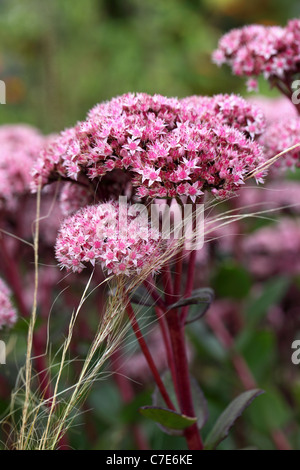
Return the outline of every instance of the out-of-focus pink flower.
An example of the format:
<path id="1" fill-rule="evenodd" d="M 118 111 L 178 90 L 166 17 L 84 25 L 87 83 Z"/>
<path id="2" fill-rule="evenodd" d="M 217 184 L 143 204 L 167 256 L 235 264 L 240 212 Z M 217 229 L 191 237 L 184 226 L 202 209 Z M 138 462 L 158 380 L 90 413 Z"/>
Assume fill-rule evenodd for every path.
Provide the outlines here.
<path id="1" fill-rule="evenodd" d="M 298 117 L 288 119 L 278 120 L 269 125 L 265 133 L 260 138 L 260 142 L 264 147 L 265 155 L 268 159 L 273 157 L 287 149 L 296 145 L 299 144 L 299 146 L 278 158 L 278 160 L 272 165 L 276 168 L 280 168 L 284 169 L 298 167 L 300 166 L 300 118 Z"/>
<path id="2" fill-rule="evenodd" d="M 16 311 L 11 302 L 9 296 L 10 298 L 11 293 L 9 289 L 2 279 L 0 279 L 0 331 L 4 327 L 11 327 L 15 324 L 17 320 L 17 316 Z"/>
<path id="3" fill-rule="evenodd" d="M 6 125 L 0 127 L 0 210 L 14 210 L 18 201 L 18 197 L 29 191 L 31 176 L 31 172 L 33 165 L 39 154 L 45 142 L 45 138 L 35 129 L 29 126 L 23 125 Z"/>
<path id="4" fill-rule="evenodd" d="M 273 98 L 269 98 L 262 96 L 256 97 L 251 97 L 247 100 L 261 109 L 265 117 L 267 125 L 269 125 L 275 121 L 279 119 L 283 119 L 288 120 L 292 118 L 296 118 L 298 115 L 295 107 L 290 100 L 286 97 Z"/>
<path id="5" fill-rule="evenodd" d="M 213 54 L 213 61 L 218 65 L 227 64 L 231 67 L 234 74 L 239 76 L 254 77 L 258 76 L 262 74 L 268 80 L 289 78 L 294 74 L 299 72 L 300 62 L 300 20 L 295 19 L 288 22 L 286 27 L 254 25 L 245 26 L 239 29 L 234 29 L 222 37 L 219 42 L 218 48 Z"/>
<path id="6" fill-rule="evenodd" d="M 274 225 L 265 227 L 260 229 L 246 237 L 243 241 L 243 249 L 246 262 L 252 274 L 259 278 L 265 278 L 272 275 L 281 273 L 288 274 L 300 274 L 300 221 L 287 218 L 284 218 Z"/>
<path id="7" fill-rule="evenodd" d="M 160 234 L 149 226 L 148 220 L 135 213 L 134 206 L 125 206 L 126 213 L 123 214 L 124 206 L 121 210 L 116 201 L 92 206 L 87 206 L 65 220 L 59 232 L 56 244 L 56 256 L 62 268 L 79 272 L 90 263 L 94 266 L 96 263 L 100 263 L 103 270 L 109 274 L 120 275 L 128 275 L 139 272 L 149 263 L 153 262 L 161 252 L 160 239 Z"/>
<path id="8" fill-rule="evenodd" d="M 253 92 L 258 92 L 258 81 L 256 79 L 252 78 L 249 78 L 246 83 L 247 87 L 247 91 L 250 92 L 255 91 Z"/>
<path id="9" fill-rule="evenodd" d="M 253 113 L 254 108 L 239 97 L 229 96 L 214 98 L 214 109 L 206 113 L 207 119 L 199 116 L 203 111 L 202 107 L 194 113 L 191 100 L 179 100 L 158 95 L 151 96 L 143 93 L 124 95 L 98 105 L 89 112 L 87 120 L 66 131 L 44 151 L 34 170 L 34 178 L 36 183 L 41 180 L 46 183 L 60 176 L 76 181 L 83 179 L 92 181 L 95 187 L 101 189 L 99 182 L 103 176 L 120 169 L 130 173 L 132 182 L 139 197 L 160 198 L 182 196 L 187 196 L 194 201 L 207 190 L 220 197 L 225 197 L 243 184 L 245 175 L 256 168 L 264 159 L 259 145 L 247 137 L 260 134 L 264 126 L 263 119 L 259 111 Z M 262 175 L 257 175 L 257 181 L 261 180 Z"/>
<path id="10" fill-rule="evenodd" d="M 277 180 L 263 186 L 265 187 L 259 189 L 255 187 L 245 187 L 240 192 L 239 197 L 237 200 L 238 205 L 242 210 L 244 207 L 247 212 L 251 211 L 256 212 L 268 210 L 293 213 L 298 215 L 300 212 L 300 183 L 296 181 L 277 181 Z"/>

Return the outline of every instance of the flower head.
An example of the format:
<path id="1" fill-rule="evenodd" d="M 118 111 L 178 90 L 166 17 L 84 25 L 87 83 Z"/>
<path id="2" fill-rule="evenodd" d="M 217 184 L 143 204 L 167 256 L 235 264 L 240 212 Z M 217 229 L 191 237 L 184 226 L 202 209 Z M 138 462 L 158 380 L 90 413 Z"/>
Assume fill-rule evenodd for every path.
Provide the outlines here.
<path id="1" fill-rule="evenodd" d="M 90 263 L 94 266 L 98 262 L 108 274 L 118 275 L 122 274 L 129 275 L 135 272 L 139 273 L 146 265 L 155 262 L 161 252 L 159 232 L 150 228 L 147 220 L 139 214 L 136 214 L 135 206 L 125 205 L 121 208 L 117 202 L 110 202 L 85 207 L 66 219 L 61 226 L 56 243 L 56 256 L 62 268 L 66 268 L 78 273 Z"/>
<path id="2" fill-rule="evenodd" d="M 9 289 L 2 279 L 0 279 L 0 331 L 4 327 L 12 327 L 15 323 L 17 319 L 17 315 L 15 310 L 9 298 L 11 294 Z"/>
<path id="3" fill-rule="evenodd" d="M 283 218 L 273 226 L 264 227 L 249 235 L 243 242 L 243 248 L 246 261 L 251 273 L 260 278 L 266 278 L 273 275 L 280 274 L 299 274 L 300 270 L 300 228 L 299 221 L 287 218 Z"/>
<path id="4" fill-rule="evenodd" d="M 31 179 L 31 170 L 34 162 L 37 158 L 41 149 L 44 144 L 44 138 L 36 129 L 23 125 L 6 125 L 0 127 L 0 209 L 14 210 L 19 196 L 29 191 L 29 187 Z"/>
<path id="5" fill-rule="evenodd" d="M 293 146 L 300 144 L 300 120 L 299 116 L 294 118 L 286 119 L 282 119 L 275 121 L 268 126 L 266 132 L 261 136 L 260 141 L 264 148 L 266 157 L 271 158 Z M 297 147 L 280 157 L 273 165 L 276 168 L 280 168 L 284 169 L 298 167 L 300 166 L 300 145 Z"/>
<path id="6" fill-rule="evenodd" d="M 124 95 L 98 105 L 90 111 L 86 120 L 67 133 L 63 133 L 50 149 L 45 151 L 35 171 L 35 179 L 51 180 L 54 174 L 63 175 L 72 180 L 88 179 L 100 193 L 106 177 L 120 170 L 130 176 L 130 181 L 139 197 L 159 198 L 166 197 L 186 196 L 194 200 L 203 194 L 203 190 L 210 190 L 216 195 L 224 197 L 230 192 L 239 188 L 246 173 L 255 169 L 263 159 L 260 147 L 248 136 L 255 136 L 262 132 L 264 125 L 262 115 L 251 105 L 247 104 L 242 98 L 231 96 L 217 96 L 211 102 L 209 98 L 203 100 L 208 104 L 204 110 L 202 105 L 193 107 L 194 99 L 179 100 L 158 95 L 151 96 L 143 93 Z M 123 184 L 123 194 L 127 191 Z"/>
<path id="7" fill-rule="evenodd" d="M 296 19 L 288 22 L 286 27 L 254 25 L 245 26 L 238 29 L 234 29 L 222 37 L 219 42 L 218 48 L 213 54 L 213 60 L 217 65 L 228 64 L 235 75 L 250 77 L 255 77 L 263 74 L 266 79 L 281 79 L 289 75 L 299 72 L 300 62 L 300 20 Z"/>

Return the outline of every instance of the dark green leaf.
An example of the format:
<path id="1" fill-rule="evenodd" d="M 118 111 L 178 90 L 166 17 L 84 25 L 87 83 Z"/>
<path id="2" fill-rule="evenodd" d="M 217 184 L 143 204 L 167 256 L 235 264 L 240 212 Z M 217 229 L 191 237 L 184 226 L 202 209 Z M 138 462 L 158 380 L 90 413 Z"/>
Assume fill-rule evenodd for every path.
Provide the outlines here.
<path id="1" fill-rule="evenodd" d="M 251 404 L 253 400 L 265 391 L 258 389 L 253 389 L 255 390 L 250 390 L 243 393 L 233 400 L 229 406 L 225 410 L 218 419 L 213 428 L 209 434 L 205 442 L 205 449 L 209 450 L 214 449 L 227 437 L 229 432 L 231 428 L 234 424 L 238 417 L 240 417 L 244 410 Z"/>
<path id="2" fill-rule="evenodd" d="M 188 317 L 185 324 L 191 323 L 203 317 L 209 308 L 214 298 L 214 291 L 209 288 L 201 288 L 193 291 L 190 297 L 180 299 L 180 300 L 170 306 L 169 307 L 170 311 L 172 309 L 178 308 L 189 305 L 194 305 L 195 307 L 191 309 Z"/>
<path id="3" fill-rule="evenodd" d="M 213 280 L 213 286 L 219 297 L 223 297 L 239 299 L 243 299 L 249 294 L 251 287 L 252 283 L 251 278 L 247 270 L 240 266 L 235 263 L 226 261 L 228 262 L 223 264 Z"/>
<path id="4" fill-rule="evenodd" d="M 140 413 L 144 416 L 164 426 L 165 427 L 170 428 L 176 430 L 182 430 L 188 427 L 197 422 L 197 417 L 188 417 L 172 410 L 167 409 L 158 407 L 150 406 L 144 406 L 139 409 Z"/>
<path id="5" fill-rule="evenodd" d="M 208 418 L 208 409 L 206 400 L 202 391 L 194 377 L 190 376 L 191 390 L 192 394 L 192 398 L 194 406 L 195 414 L 197 418 L 197 425 L 199 429 L 202 429 Z M 169 371 L 163 375 L 162 380 L 168 391 L 171 399 L 175 406 L 178 406 L 177 401 L 176 395 L 171 375 Z M 157 387 L 156 388 L 153 395 L 153 405 L 159 407 L 164 407 L 164 402 L 159 391 Z M 164 426 L 160 425 L 161 429 L 168 434 L 175 435 L 181 435 L 183 432 Z"/>
<path id="6" fill-rule="evenodd" d="M 287 290 L 290 282 L 288 278 L 284 277 L 277 277 L 279 278 L 273 279 L 266 284 L 262 293 L 259 297 L 253 300 L 247 308 L 248 326 L 254 326 L 266 315 L 271 306 L 278 304 L 281 301 Z"/>

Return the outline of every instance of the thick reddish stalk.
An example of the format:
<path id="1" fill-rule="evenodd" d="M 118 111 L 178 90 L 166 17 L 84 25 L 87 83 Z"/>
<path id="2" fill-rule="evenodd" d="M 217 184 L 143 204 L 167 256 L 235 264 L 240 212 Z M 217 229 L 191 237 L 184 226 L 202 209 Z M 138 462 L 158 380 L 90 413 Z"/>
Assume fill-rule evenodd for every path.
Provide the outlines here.
<path id="1" fill-rule="evenodd" d="M 195 414 L 192 399 L 189 370 L 185 343 L 184 326 L 184 322 L 180 320 L 179 313 L 175 310 L 170 310 L 166 312 L 166 317 L 170 335 L 176 374 L 174 385 L 180 405 L 182 413 L 193 418 Z M 185 437 L 190 450 L 203 450 L 203 445 L 197 425 L 195 424 L 185 430 Z M 166 304 L 169 305 L 173 304 L 174 294 L 172 286 L 170 270 L 167 265 L 162 272 L 162 277 L 164 285 Z M 193 280 L 188 279 L 189 289 L 193 284 Z M 189 270 L 194 278 L 194 270 Z M 189 291 L 186 288 L 186 293 Z"/>
<path id="2" fill-rule="evenodd" d="M 188 269 L 187 276 L 187 280 L 184 294 L 184 298 L 187 298 L 191 296 L 193 289 L 194 283 L 195 271 L 196 257 L 197 253 L 194 249 L 190 254 L 189 259 Z M 182 308 L 181 319 L 181 321 L 184 325 L 187 316 L 188 314 L 189 307 L 188 305 Z"/>
<path id="3" fill-rule="evenodd" d="M 155 381 L 165 402 L 169 409 L 176 410 L 162 381 L 156 366 L 146 343 L 144 339 L 135 316 L 135 314 L 128 298 L 125 298 L 126 306 L 126 310 L 132 327 L 136 337 L 138 341 L 142 351 L 146 359 Z"/>
<path id="4" fill-rule="evenodd" d="M 182 279 L 183 259 L 183 250 L 180 250 L 177 254 L 175 259 L 175 263 L 174 284 L 174 294 L 176 298 L 176 300 L 179 300 L 181 296 L 181 287 Z"/>
<path id="5" fill-rule="evenodd" d="M 167 319 L 170 335 L 176 369 L 178 397 L 182 413 L 190 417 L 194 417 L 195 415 L 192 398 L 189 371 L 186 350 L 185 343 L 184 328 L 181 323 L 177 312 L 173 310 L 167 313 Z M 196 424 L 185 430 L 185 435 L 189 449 L 192 450 L 202 450 L 203 446 L 201 438 Z"/>
<path id="6" fill-rule="evenodd" d="M 174 361 L 173 353 L 168 330 L 165 317 L 166 307 L 163 301 L 159 295 L 154 285 L 146 279 L 145 284 L 148 291 L 157 305 L 155 307 L 155 312 L 158 319 L 159 324 L 163 339 L 166 352 L 169 369 L 170 369 L 176 393 L 178 396 L 176 373 L 176 367 Z"/>

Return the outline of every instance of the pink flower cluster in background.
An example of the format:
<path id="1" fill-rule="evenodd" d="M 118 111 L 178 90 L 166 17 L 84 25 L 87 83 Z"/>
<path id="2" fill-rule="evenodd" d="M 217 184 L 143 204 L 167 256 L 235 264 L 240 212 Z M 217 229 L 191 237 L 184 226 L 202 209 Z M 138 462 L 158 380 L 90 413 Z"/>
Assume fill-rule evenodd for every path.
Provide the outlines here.
<path id="1" fill-rule="evenodd" d="M 300 225 L 299 220 L 295 220 L 287 218 L 283 218 L 274 225 L 264 227 L 247 236 L 243 241 L 243 249 L 248 268 L 252 274 L 261 279 L 280 273 L 283 274 L 290 274 L 294 275 L 300 273 Z"/>
<path id="2" fill-rule="evenodd" d="M 275 156 L 291 147 L 295 146 L 299 144 L 296 148 L 283 155 L 274 163 L 274 167 L 284 169 L 298 167 L 300 166 L 300 117 L 293 117 L 293 118 L 275 121 L 268 126 L 266 132 L 260 137 L 260 142 L 264 147 L 264 152 L 267 159 Z"/>
<path id="3" fill-rule="evenodd" d="M 29 191 L 29 187 L 31 180 L 31 172 L 34 161 L 36 160 L 44 143 L 44 137 L 35 129 L 26 125 L 6 125 L 0 127 L 0 210 L 6 209 L 10 210 L 14 209 L 17 203 L 17 198 L 25 193 Z"/>
<path id="4" fill-rule="evenodd" d="M 16 323 L 17 317 L 16 311 L 11 302 L 9 296 L 10 298 L 11 293 L 9 289 L 2 279 L 0 277 L 0 331 L 4 327 L 12 327 Z"/>
<path id="5" fill-rule="evenodd" d="M 217 50 L 213 54 L 213 60 L 217 65 L 228 64 L 235 75 L 253 77 L 263 74 L 266 79 L 283 79 L 287 76 L 299 72 L 300 60 L 300 20 L 295 19 L 288 22 L 287 27 L 254 25 L 245 26 L 241 28 L 232 30 L 220 39 Z M 251 88 L 255 88 L 253 82 Z"/>
<path id="6" fill-rule="evenodd" d="M 250 187 L 246 187 L 240 192 L 239 196 L 236 200 L 240 209 L 245 209 L 248 213 L 249 209 L 255 211 L 276 210 L 273 215 L 271 211 L 270 213 L 265 215 L 271 217 L 280 211 L 283 212 L 288 212 L 294 214 L 300 214 L 300 186 L 298 182 L 294 181 L 284 181 L 276 180 L 269 183 L 270 184 L 265 184 L 262 188 Z"/>

